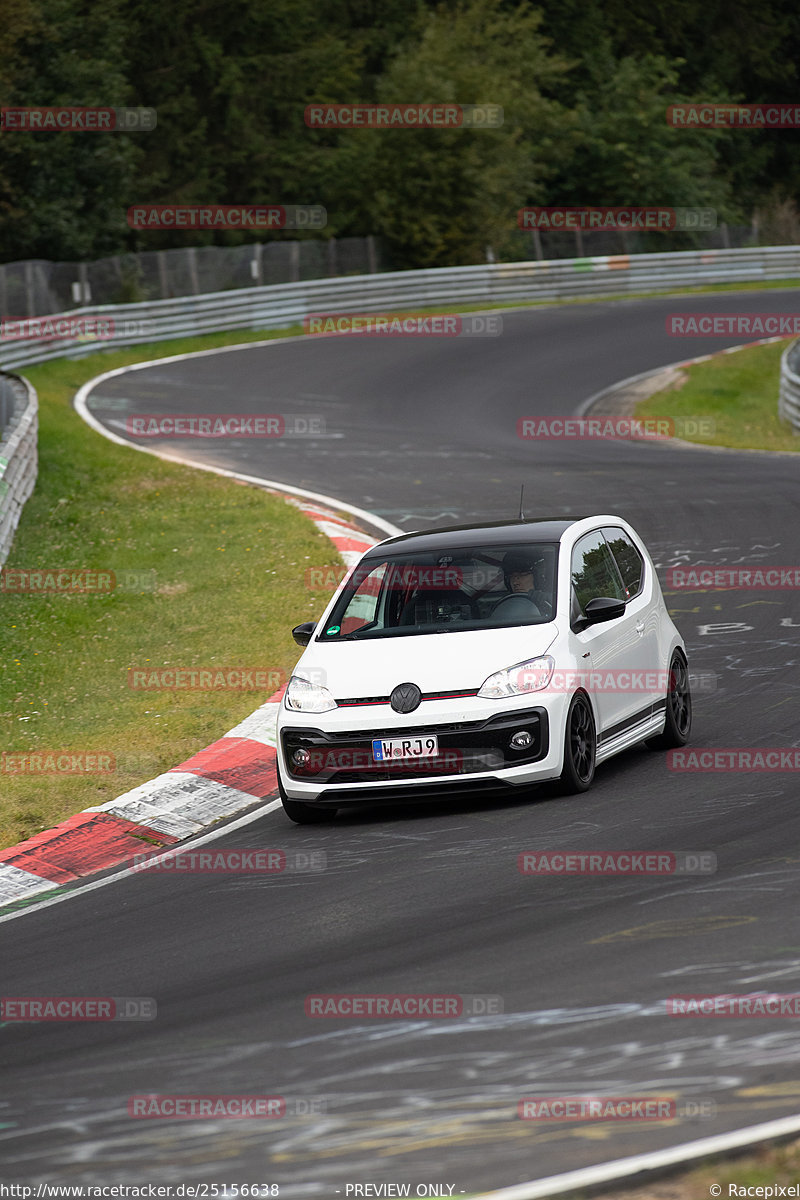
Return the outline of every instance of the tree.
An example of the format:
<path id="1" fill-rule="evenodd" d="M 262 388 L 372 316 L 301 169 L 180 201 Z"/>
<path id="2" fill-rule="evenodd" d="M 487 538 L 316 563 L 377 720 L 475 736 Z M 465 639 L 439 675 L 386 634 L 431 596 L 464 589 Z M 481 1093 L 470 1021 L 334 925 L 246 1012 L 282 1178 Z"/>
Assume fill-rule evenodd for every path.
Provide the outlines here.
<path id="1" fill-rule="evenodd" d="M 124 214 L 139 155 L 132 135 L 119 133 L 3 132 L 0 174 L 0 234 L 5 261 L 32 257 L 81 260 L 110 253 L 118 247 L 125 228 Z M 125 77 L 125 27 L 120 15 L 121 0 L 106 0 L 102 9 L 72 0 L 15 0 L 16 26 L 3 37 L 13 39 L 13 64 L 6 69 L 5 106 L 120 106 L 129 103 L 129 90 Z"/>
<path id="2" fill-rule="evenodd" d="M 551 203 L 579 203 L 603 206 L 632 205 L 709 206 L 726 211 L 730 206 L 728 185 L 717 169 L 719 146 L 732 135 L 723 130 L 687 130 L 668 126 L 665 114 L 668 104 L 680 102 L 677 65 L 657 56 L 614 58 L 608 38 L 603 38 L 583 58 L 585 81 L 573 97 L 577 136 L 571 141 L 570 154 L 557 181 L 559 191 L 551 193 Z"/>
<path id="3" fill-rule="evenodd" d="M 562 155 L 561 136 L 570 126 L 569 113 L 543 94 L 567 68 L 565 61 L 551 55 L 540 32 L 541 16 L 525 3 L 503 12 L 492 0 L 465 0 L 451 8 L 443 6 L 420 16 L 414 35 L 394 55 L 376 89 L 379 102 L 493 104 L 505 110 L 500 128 L 354 130 L 339 152 L 347 174 L 363 183 L 364 195 L 356 209 L 360 225 L 381 234 L 388 243 L 397 267 L 439 266 L 484 261 L 486 247 L 506 238 L 515 227 L 517 209 L 530 195 L 542 194 Z"/>

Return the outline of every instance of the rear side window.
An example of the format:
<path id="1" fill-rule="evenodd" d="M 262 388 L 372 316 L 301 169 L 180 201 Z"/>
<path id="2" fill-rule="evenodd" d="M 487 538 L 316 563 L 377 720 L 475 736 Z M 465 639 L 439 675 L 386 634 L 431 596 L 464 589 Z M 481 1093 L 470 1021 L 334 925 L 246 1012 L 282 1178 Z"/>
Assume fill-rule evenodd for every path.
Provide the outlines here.
<path id="1" fill-rule="evenodd" d="M 608 597 L 621 600 L 627 599 L 619 573 L 608 545 L 601 531 L 597 530 L 581 538 L 576 544 L 573 550 L 571 567 L 572 583 L 581 614 L 585 613 L 585 606 L 590 600 L 600 597 Z"/>
<path id="2" fill-rule="evenodd" d="M 613 555 L 626 589 L 626 600 L 634 597 L 642 590 L 644 575 L 644 561 L 639 551 L 629 537 L 620 527 L 610 527 L 603 530 Z"/>

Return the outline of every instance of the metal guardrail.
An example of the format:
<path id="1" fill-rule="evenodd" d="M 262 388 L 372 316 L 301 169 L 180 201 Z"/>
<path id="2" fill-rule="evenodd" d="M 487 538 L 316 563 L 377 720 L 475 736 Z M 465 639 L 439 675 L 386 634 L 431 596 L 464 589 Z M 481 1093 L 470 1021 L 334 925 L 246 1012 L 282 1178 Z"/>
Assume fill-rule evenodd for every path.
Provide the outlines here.
<path id="1" fill-rule="evenodd" d="M 187 246 L 165 250 L 141 250 L 83 262 L 55 262 L 36 258 L 0 264 L 0 316 L 28 317 L 57 312 L 72 304 L 77 306 L 131 303 L 317 279 L 392 271 L 391 251 L 382 238 L 369 235 L 360 237 L 316 237 L 300 240 L 275 240 L 245 243 L 235 246 Z M 578 257 L 645 253 L 674 246 L 671 233 L 624 230 L 525 230 L 517 228 L 505 234 L 510 256 L 520 259 L 553 260 Z M 718 249 L 758 245 L 759 229 L 755 220 L 746 226 L 730 226 L 722 222 L 717 228 L 691 233 L 692 241 L 678 243 L 685 249 Z"/>
<path id="2" fill-rule="evenodd" d="M 310 314 L 325 312 L 374 312 L 486 306 L 645 293 L 717 283 L 763 282 L 800 278 L 800 245 L 628 255 L 484 265 L 319 279 L 127 305 L 86 307 L 34 320 L 51 322 L 97 318 L 115 325 L 109 338 L 71 337 L 0 342 L 1 366 L 10 368 L 63 356 L 77 357 L 95 350 L 145 343 L 227 329 L 274 329 L 299 324 Z"/>
<path id="3" fill-rule="evenodd" d="M 37 471 L 38 402 L 36 392 L 27 381 L 3 373 L 0 377 L 0 565 L 6 561 L 24 504 L 35 487 Z"/>
<path id="4" fill-rule="evenodd" d="M 66 321 L 63 333 L 0 339 L 1 367 L 7 370 L 60 357 L 80 357 L 92 352 L 230 329 L 268 330 L 298 325 L 311 314 L 397 311 L 442 308 L 457 311 L 467 306 L 487 307 L 619 295 L 632 295 L 719 283 L 764 282 L 800 278 L 800 245 L 675 252 L 494 264 L 310 280 L 127 305 L 84 307 L 65 313 L 30 319 L 54 328 Z M 12 420 L 0 443 L 0 564 L 7 556 L 22 505 L 32 491 L 36 476 L 37 401 L 35 392 L 26 381 L 5 377 L 0 385 L 0 396 L 13 397 L 0 402 L 11 406 Z M 781 410 L 800 432 L 800 377 L 787 366 L 782 369 Z M 74 333 L 74 322 L 105 321 L 108 337 Z"/>
<path id="5" fill-rule="evenodd" d="M 796 434 L 800 434 L 800 338 L 792 343 L 784 352 L 781 359 L 780 385 L 778 409 L 778 414 L 780 418 L 791 423 Z"/>

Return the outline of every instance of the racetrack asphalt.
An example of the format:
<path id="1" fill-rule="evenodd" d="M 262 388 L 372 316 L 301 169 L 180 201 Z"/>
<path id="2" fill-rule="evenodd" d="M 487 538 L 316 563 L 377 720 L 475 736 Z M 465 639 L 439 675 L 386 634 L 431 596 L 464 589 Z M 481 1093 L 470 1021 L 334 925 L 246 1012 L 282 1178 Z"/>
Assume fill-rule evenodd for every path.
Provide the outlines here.
<path id="1" fill-rule="evenodd" d="M 690 1140 L 795 1112 L 800 1091 L 800 1044 L 792 1018 L 669 1018 L 663 1001 L 670 995 L 800 991 L 800 944 L 796 933 L 800 826 L 797 773 L 675 773 L 660 754 L 639 747 L 603 765 L 589 794 L 560 800 L 545 794 L 341 814 L 331 826 L 296 828 L 276 809 L 214 845 L 326 851 L 327 870 L 278 876 L 140 873 L 0 925 L 4 996 L 154 996 L 159 1010 L 154 1022 L 3 1025 L 4 1090 L 0 1116 L 0 1173 L 4 1179 L 69 1183 L 277 1183 L 282 1197 L 335 1197 L 353 1183 L 443 1183 L 462 1195 Z M 89 409 L 118 434 L 131 413 L 286 413 L 325 418 L 325 437 L 215 443 L 159 440 L 159 447 L 242 472 L 336 496 L 409 529 L 514 517 L 523 481 L 527 516 L 619 512 L 641 533 L 660 571 L 685 564 L 800 565 L 800 457 L 724 453 L 627 442 L 521 441 L 515 431 L 519 417 L 571 415 L 591 393 L 639 372 L 738 343 L 739 338 L 668 338 L 664 318 L 673 312 L 793 311 L 799 292 L 784 290 L 599 303 L 503 313 L 503 335 L 483 338 L 307 338 L 145 368 L 106 380 L 90 395 Z M 694 672 L 716 675 L 716 691 L 696 697 L 692 748 L 797 746 L 800 603 L 794 590 L 668 593 Z M 719 862 L 715 875 L 688 877 L 524 877 L 516 867 L 520 851 L 711 850 Z M 318 993 L 461 993 L 502 997 L 503 1013 L 448 1020 L 307 1018 L 303 998 Z M 524 1096 L 595 1093 L 672 1095 L 717 1113 L 662 1122 L 547 1123 L 518 1120 L 517 1101 Z M 290 1107 L 327 1108 L 274 1121 L 131 1120 L 126 1111 L 130 1095 L 282 1094 Z"/>

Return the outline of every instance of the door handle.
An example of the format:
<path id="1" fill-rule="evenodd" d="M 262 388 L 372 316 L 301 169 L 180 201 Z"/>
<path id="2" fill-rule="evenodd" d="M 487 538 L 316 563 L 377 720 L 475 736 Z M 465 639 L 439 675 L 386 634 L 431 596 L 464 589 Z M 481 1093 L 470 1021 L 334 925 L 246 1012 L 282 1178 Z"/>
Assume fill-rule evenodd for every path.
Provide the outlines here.
<path id="1" fill-rule="evenodd" d="M 636 626 L 636 631 L 639 636 L 642 636 L 645 630 L 645 626 L 643 622 L 638 622 Z"/>

